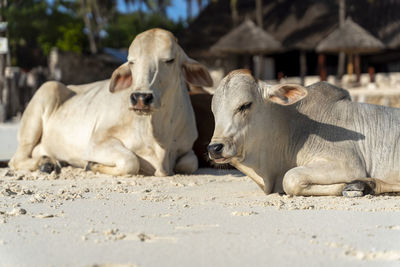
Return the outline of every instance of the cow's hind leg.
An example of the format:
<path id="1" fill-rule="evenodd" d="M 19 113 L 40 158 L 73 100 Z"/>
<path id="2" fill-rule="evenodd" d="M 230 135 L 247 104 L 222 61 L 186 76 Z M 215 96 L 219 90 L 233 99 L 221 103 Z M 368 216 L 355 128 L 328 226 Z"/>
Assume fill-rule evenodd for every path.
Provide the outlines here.
<path id="1" fill-rule="evenodd" d="M 40 87 L 27 106 L 22 117 L 20 127 L 18 134 L 18 146 L 16 152 L 10 161 L 9 166 L 14 169 L 28 170 L 32 171 L 38 169 L 40 160 L 44 153 L 32 153 L 36 150 L 42 150 L 37 148 L 40 144 L 41 138 L 42 136 L 44 123 L 55 110 L 67 99 L 71 97 L 74 93 L 61 83 L 55 82 L 47 82 Z"/>
<path id="2" fill-rule="evenodd" d="M 178 157 L 174 170 L 176 171 L 174 172 L 181 173 L 190 174 L 194 172 L 198 169 L 198 160 L 193 150 L 191 150 L 185 154 L 179 158 Z"/>
<path id="3" fill-rule="evenodd" d="M 400 192 L 400 184 L 391 184 L 375 178 L 364 178 L 360 179 L 357 179 L 347 184 L 344 188 L 342 194 L 347 197 L 361 196 L 369 194 L 374 194 L 391 193 Z"/>
<path id="4" fill-rule="evenodd" d="M 131 151 L 126 148 L 119 140 L 114 138 L 111 138 L 106 141 L 98 142 L 92 142 L 87 153 L 87 157 L 88 163 L 85 169 L 106 174 L 118 176 L 121 175 L 129 175 L 127 174 L 135 175 L 139 172 L 140 166 L 139 160 L 137 156 Z"/>
<path id="5" fill-rule="evenodd" d="M 346 163 L 323 161 L 318 161 L 308 165 L 296 167 L 288 171 L 283 178 L 283 187 L 285 192 L 290 195 L 315 196 L 341 196 L 344 189 L 348 184 L 354 180 L 354 177 L 366 177 L 366 174 L 361 169 L 350 168 Z M 367 181 L 370 178 L 360 178 Z"/>

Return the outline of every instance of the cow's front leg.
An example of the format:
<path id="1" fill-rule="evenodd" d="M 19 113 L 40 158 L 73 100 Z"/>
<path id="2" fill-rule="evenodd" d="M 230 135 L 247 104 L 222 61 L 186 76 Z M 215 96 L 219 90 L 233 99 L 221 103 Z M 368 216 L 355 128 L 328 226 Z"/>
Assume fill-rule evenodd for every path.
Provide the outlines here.
<path id="1" fill-rule="evenodd" d="M 175 159 L 175 155 L 173 152 L 162 147 L 158 144 L 156 144 L 155 147 L 155 151 L 156 159 L 154 162 L 154 166 L 155 170 L 154 175 L 160 177 L 166 176 L 173 175 L 173 168 L 172 159 Z"/>
<path id="2" fill-rule="evenodd" d="M 366 173 L 359 168 L 350 167 L 346 163 L 323 161 L 318 161 L 305 166 L 301 166 L 291 169 L 284 175 L 283 182 L 283 187 L 285 192 L 290 195 L 313 196 L 341 196 L 344 189 L 347 184 L 355 180 L 355 177 L 364 177 L 360 179 L 371 179 L 366 177 Z"/>
<path id="3" fill-rule="evenodd" d="M 134 175 L 138 174 L 140 168 L 140 164 L 138 159 L 136 155 L 131 151 L 124 146 L 120 140 L 113 138 L 109 138 L 111 139 L 104 140 L 100 142 L 96 141 L 91 142 L 87 151 L 86 159 L 88 163 L 85 169 L 106 174 L 118 176 L 121 175 Z"/>
<path id="4" fill-rule="evenodd" d="M 257 174 L 258 173 L 254 171 L 254 169 L 248 167 L 242 164 L 238 164 L 234 163 L 233 166 L 239 170 L 244 173 L 251 179 L 267 194 L 273 193 L 272 192 L 273 188 L 273 184 L 270 178 L 268 177 L 264 178 Z"/>
<path id="5" fill-rule="evenodd" d="M 175 172 L 179 173 L 190 174 L 194 172 L 198 169 L 198 161 L 197 157 L 193 151 L 194 150 L 190 150 L 190 151 L 178 158 L 176 162 L 175 168 Z"/>
<path id="6" fill-rule="evenodd" d="M 38 164 L 40 172 L 44 172 L 49 174 L 52 173 L 54 170 L 56 173 L 60 173 L 61 169 L 61 163 L 47 156 L 42 156 L 39 160 Z"/>

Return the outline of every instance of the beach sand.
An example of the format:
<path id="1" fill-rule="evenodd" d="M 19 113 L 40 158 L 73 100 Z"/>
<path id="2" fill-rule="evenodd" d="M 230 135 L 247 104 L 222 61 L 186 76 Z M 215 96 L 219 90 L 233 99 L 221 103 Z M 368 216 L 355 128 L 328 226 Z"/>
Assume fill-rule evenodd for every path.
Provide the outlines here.
<path id="1" fill-rule="evenodd" d="M 7 168 L 0 168 L 0 266 L 400 266 L 400 195 L 365 196 L 360 198 L 328 197 L 292 197 L 276 194 L 266 195 L 247 177 L 235 170 L 200 169 L 193 175 L 176 175 L 169 177 L 114 177 L 67 167 L 59 174 L 45 174 L 37 172 L 15 172 Z"/>

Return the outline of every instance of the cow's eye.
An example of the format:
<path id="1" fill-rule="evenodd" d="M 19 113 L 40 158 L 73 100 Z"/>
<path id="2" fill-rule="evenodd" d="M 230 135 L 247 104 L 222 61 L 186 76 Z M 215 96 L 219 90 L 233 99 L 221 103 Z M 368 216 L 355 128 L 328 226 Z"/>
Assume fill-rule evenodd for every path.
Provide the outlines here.
<path id="1" fill-rule="evenodd" d="M 250 109 L 250 108 L 252 104 L 252 102 L 248 102 L 248 103 L 243 104 L 236 110 L 239 112 L 243 112 L 249 109 Z"/>
<path id="2" fill-rule="evenodd" d="M 173 57 L 172 59 L 166 60 L 165 63 L 170 64 L 172 64 L 173 63 L 175 59 Z"/>
<path id="3" fill-rule="evenodd" d="M 131 67 L 134 63 L 133 61 L 129 61 L 128 63 Z"/>

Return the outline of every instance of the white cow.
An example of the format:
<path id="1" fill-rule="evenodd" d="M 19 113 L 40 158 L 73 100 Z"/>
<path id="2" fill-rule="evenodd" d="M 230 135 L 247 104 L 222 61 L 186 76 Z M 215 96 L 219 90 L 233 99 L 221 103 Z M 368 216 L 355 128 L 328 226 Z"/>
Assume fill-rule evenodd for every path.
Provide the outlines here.
<path id="1" fill-rule="evenodd" d="M 86 168 L 103 173 L 114 175 L 136 174 L 140 171 L 146 174 L 160 176 L 170 175 L 174 172 L 191 173 L 197 169 L 197 159 L 192 150 L 192 146 L 197 136 L 194 114 L 185 82 L 200 86 L 210 86 L 212 81 L 206 68 L 188 57 L 177 43 L 176 39 L 170 32 L 160 29 L 154 29 L 138 34 L 129 48 L 128 61 L 115 70 L 110 80 L 77 86 L 66 86 L 57 82 L 47 82 L 37 91 L 24 112 L 18 137 L 18 148 L 9 165 L 15 169 L 35 170 L 40 169 L 50 173 L 58 162 L 65 162 L 73 166 Z"/>
<path id="2" fill-rule="evenodd" d="M 230 163 L 253 179 L 267 194 L 283 190 L 290 195 L 334 195 L 359 196 L 370 193 L 400 192 L 400 109 L 351 102 L 349 92 L 324 82 L 316 83 L 306 88 L 299 85 L 289 84 L 269 85 L 264 82 L 255 80 L 247 70 L 236 70 L 223 79 L 216 91 L 212 101 L 212 109 L 217 122 L 211 143 L 208 148 L 210 157 L 217 163 Z"/>

